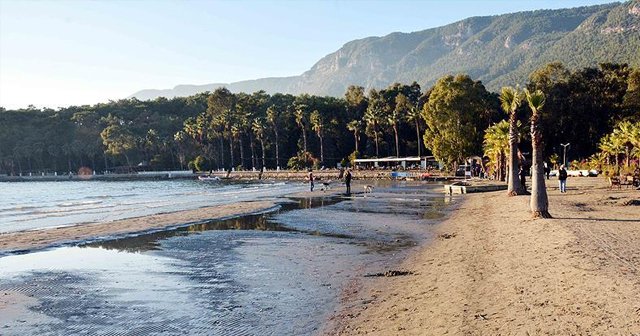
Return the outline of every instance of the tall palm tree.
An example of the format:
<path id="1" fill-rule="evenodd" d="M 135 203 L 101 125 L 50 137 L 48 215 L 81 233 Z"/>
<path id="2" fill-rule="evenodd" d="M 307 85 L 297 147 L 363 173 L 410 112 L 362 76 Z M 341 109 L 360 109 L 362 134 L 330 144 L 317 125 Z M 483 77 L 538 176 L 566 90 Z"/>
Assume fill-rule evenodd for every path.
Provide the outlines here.
<path id="1" fill-rule="evenodd" d="M 310 116 L 310 120 L 312 125 L 312 128 L 316 133 L 320 141 L 320 164 L 323 165 L 324 163 L 323 137 L 323 134 L 324 122 L 321 115 L 318 110 L 314 110 L 311 114 Z"/>
<path id="2" fill-rule="evenodd" d="M 394 133 L 395 145 L 396 153 L 396 157 L 400 157 L 399 150 L 399 143 L 398 130 L 399 122 L 405 119 L 406 112 L 411 107 L 407 98 L 404 94 L 401 93 L 396 96 L 395 101 L 395 107 L 387 116 L 387 123 L 391 126 Z"/>
<path id="3" fill-rule="evenodd" d="M 416 132 L 417 146 L 417 154 L 419 158 L 421 155 L 421 145 L 420 128 L 419 124 L 421 117 L 420 109 L 419 109 L 417 105 L 416 106 L 412 106 L 407 113 L 407 121 L 415 123 L 414 124 Z"/>
<path id="4" fill-rule="evenodd" d="M 520 183 L 518 177 L 518 160 L 517 153 L 518 149 L 517 120 L 516 111 L 521 103 L 521 94 L 517 88 L 507 87 L 503 87 L 501 91 L 500 100 L 502 109 L 509 115 L 509 158 L 508 187 L 507 191 L 509 196 L 523 195 L 528 193 Z"/>
<path id="5" fill-rule="evenodd" d="M 275 137 L 275 149 L 276 163 L 276 167 L 279 168 L 279 126 L 278 122 L 279 118 L 279 114 L 274 104 L 267 109 L 266 113 L 267 121 L 272 125 Z"/>
<path id="6" fill-rule="evenodd" d="M 252 128 L 253 132 L 260 143 L 261 147 L 262 159 L 262 164 L 261 169 L 264 169 L 265 165 L 265 147 L 264 142 L 265 132 L 265 128 L 263 120 L 261 118 L 257 118 L 253 120 L 252 124 Z"/>
<path id="7" fill-rule="evenodd" d="M 347 125 L 347 129 L 352 132 L 353 132 L 354 136 L 355 148 L 355 152 L 359 153 L 358 142 L 359 144 L 359 133 L 361 129 L 363 123 L 359 120 L 351 120 Z"/>
<path id="8" fill-rule="evenodd" d="M 532 92 L 525 89 L 525 94 L 529 107 L 532 111 L 531 122 L 532 156 L 532 184 L 530 204 L 531 211 L 534 218 L 553 218 L 549 213 L 548 195 L 547 195 L 544 174 L 543 155 L 542 150 L 543 146 L 542 129 L 540 119 L 541 115 L 540 111 L 544 105 L 545 101 L 545 95 L 540 89 Z"/>
<path id="9" fill-rule="evenodd" d="M 300 104 L 298 105 L 297 105 L 294 113 L 295 117 L 296 124 L 301 128 L 303 139 L 303 152 L 307 153 L 307 146 L 306 127 L 307 129 L 306 120 L 306 111 L 305 111 L 307 106 L 304 104 Z"/>
<path id="10" fill-rule="evenodd" d="M 379 157 L 379 138 L 380 134 L 379 130 L 381 118 L 382 114 L 385 109 L 385 103 L 383 98 L 378 91 L 372 89 L 369 94 L 369 100 L 370 102 L 364 115 L 364 120 L 366 124 L 366 131 L 368 136 L 372 136 L 374 138 L 376 153 L 376 157 Z"/>

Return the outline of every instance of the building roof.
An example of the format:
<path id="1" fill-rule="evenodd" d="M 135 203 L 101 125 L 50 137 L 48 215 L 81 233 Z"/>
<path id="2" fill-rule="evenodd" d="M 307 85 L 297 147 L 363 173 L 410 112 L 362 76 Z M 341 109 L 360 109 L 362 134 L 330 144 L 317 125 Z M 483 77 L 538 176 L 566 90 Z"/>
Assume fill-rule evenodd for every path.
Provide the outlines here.
<path id="1" fill-rule="evenodd" d="M 427 160 L 432 160 L 435 158 L 432 156 L 424 156 L 422 157 L 387 157 L 383 158 L 361 159 L 357 159 L 356 158 L 355 163 L 364 163 L 387 162 L 400 162 L 404 161 L 409 162 L 419 162 L 426 159 Z"/>

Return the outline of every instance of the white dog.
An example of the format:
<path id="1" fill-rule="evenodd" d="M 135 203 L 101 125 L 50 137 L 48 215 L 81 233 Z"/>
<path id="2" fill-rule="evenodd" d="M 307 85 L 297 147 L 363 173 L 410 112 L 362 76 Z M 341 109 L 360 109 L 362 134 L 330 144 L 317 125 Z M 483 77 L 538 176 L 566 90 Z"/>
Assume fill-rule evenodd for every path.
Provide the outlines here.
<path id="1" fill-rule="evenodd" d="M 367 193 L 372 193 L 374 188 L 374 186 L 370 185 L 365 185 L 364 187 L 364 191 L 365 195 Z"/>

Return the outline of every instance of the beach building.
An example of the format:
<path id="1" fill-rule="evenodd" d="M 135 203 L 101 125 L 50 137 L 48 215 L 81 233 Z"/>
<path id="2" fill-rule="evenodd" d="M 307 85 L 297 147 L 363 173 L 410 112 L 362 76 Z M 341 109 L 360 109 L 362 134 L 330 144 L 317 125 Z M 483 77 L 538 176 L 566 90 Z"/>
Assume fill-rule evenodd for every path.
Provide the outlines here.
<path id="1" fill-rule="evenodd" d="M 360 159 L 355 159 L 355 166 L 362 169 L 379 168 L 388 168 L 401 167 L 404 169 L 427 169 L 428 167 L 439 168 L 439 164 L 433 156 L 424 156 L 420 157 L 388 157 L 382 158 Z"/>

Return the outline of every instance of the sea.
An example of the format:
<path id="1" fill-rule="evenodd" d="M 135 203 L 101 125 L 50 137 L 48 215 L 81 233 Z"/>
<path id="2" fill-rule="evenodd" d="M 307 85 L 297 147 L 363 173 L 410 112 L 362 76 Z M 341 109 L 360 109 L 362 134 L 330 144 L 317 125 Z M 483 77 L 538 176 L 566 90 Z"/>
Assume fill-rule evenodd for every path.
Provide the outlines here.
<path id="1" fill-rule="evenodd" d="M 71 181 L 49 182 L 0 182 L 0 233 L 41 229 L 90 223 L 99 223 L 121 219 L 230 203 L 276 197 L 304 190 L 304 185 L 300 183 L 270 182 L 208 182 L 196 180 L 159 180 L 157 181 Z"/>
<path id="2" fill-rule="evenodd" d="M 9 293 L 19 297 L 19 303 L 3 307 L 0 297 L 0 335 L 311 335 L 331 333 L 330 323 L 353 297 L 358 297 L 357 289 L 374 281 L 376 275 L 389 270 L 412 271 L 397 268 L 408 252 L 433 239 L 432 226 L 447 217 L 457 202 L 457 198 L 443 195 L 441 185 L 418 182 L 376 181 L 373 193 L 325 196 L 320 190 L 314 198 L 288 198 L 289 193 L 306 190 L 306 184 L 293 182 L 253 182 L 204 184 L 198 181 L 151 181 L 109 182 L 84 181 L 80 182 L 30 182 L 1 184 L 0 224 L 3 232 L 42 229 L 58 226 L 108 220 L 245 200 L 274 199 L 280 206 L 274 211 L 218 220 L 161 231 L 26 252 L 0 255 L 0 294 Z"/>

